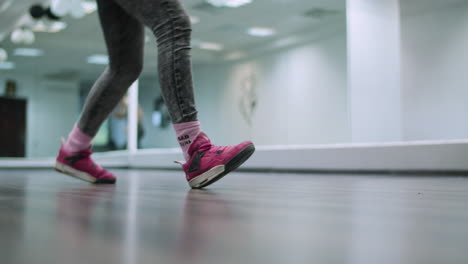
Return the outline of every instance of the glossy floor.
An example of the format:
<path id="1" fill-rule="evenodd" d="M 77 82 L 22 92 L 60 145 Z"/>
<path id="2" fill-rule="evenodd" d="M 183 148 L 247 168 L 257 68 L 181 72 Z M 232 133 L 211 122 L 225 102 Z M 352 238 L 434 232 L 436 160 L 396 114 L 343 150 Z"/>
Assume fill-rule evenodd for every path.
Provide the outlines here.
<path id="1" fill-rule="evenodd" d="M 373 175 L 317 175 L 233 173 L 203 192 L 189 189 L 180 172 L 141 170 L 115 170 L 119 178 L 117 186 L 94 186 L 48 170 L 0 170 L 0 263 L 65 263 L 169 263 L 223 263 L 373 263 L 468 263 L 468 177 L 416 177 Z"/>

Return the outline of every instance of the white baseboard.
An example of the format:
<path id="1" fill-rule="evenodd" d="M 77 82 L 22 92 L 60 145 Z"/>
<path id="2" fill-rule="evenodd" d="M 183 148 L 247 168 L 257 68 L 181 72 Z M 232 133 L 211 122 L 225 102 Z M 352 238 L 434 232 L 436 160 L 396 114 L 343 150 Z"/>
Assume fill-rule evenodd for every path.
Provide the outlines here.
<path id="1" fill-rule="evenodd" d="M 17 169 L 42 168 L 53 168 L 55 164 L 55 157 L 49 157 L 45 158 L 0 158 L 0 169 Z M 101 166 L 108 167 L 129 167 L 129 156 L 127 151 L 112 151 L 114 152 L 98 153 L 94 154 L 93 157 Z"/>
<path id="2" fill-rule="evenodd" d="M 457 171 L 468 172 L 468 140 L 460 140 L 456 141 L 434 141 L 402 142 L 375 144 L 347 144 L 325 145 L 295 146 L 258 146 L 256 152 L 242 167 L 243 169 L 258 170 L 269 170 L 340 171 Z M 183 159 L 179 149 L 145 149 L 131 155 L 124 151 L 94 154 L 94 159 L 104 166 L 109 167 L 152 168 L 176 169 L 181 167 L 172 161 Z M 52 167 L 54 158 L 44 159 L 10 159 L 0 159 L 0 168 Z"/>
<path id="3" fill-rule="evenodd" d="M 256 153 L 242 166 L 243 169 L 264 170 L 288 170 L 333 171 L 468 171 L 468 141 L 433 141 L 403 142 L 372 144 L 345 144 L 298 146 L 271 146 L 257 147 Z M 130 157 L 130 167 L 145 168 L 179 168 L 172 161 L 182 158 L 180 151 L 176 149 L 168 150 L 144 150 Z"/>

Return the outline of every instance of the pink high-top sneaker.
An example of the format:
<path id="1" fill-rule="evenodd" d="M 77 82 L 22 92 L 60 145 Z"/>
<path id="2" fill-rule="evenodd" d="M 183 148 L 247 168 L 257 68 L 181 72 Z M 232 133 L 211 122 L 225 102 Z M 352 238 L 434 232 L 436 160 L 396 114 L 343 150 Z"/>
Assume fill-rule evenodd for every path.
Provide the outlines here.
<path id="1" fill-rule="evenodd" d="M 115 175 L 96 164 L 90 157 L 92 153 L 91 148 L 81 151 L 77 153 L 68 153 L 62 146 L 56 159 L 55 169 L 58 171 L 83 180 L 89 182 L 98 184 L 99 183 L 112 184 L 116 182 L 116 178 Z"/>
<path id="2" fill-rule="evenodd" d="M 255 146 L 250 140 L 234 146 L 217 146 L 213 145 L 207 135 L 202 132 L 191 145 L 188 151 L 190 158 L 185 164 L 180 163 L 182 166 L 186 174 L 186 178 L 190 186 L 196 189 L 205 187 L 215 182 L 230 172 L 236 169 L 246 161 L 255 151 Z"/>

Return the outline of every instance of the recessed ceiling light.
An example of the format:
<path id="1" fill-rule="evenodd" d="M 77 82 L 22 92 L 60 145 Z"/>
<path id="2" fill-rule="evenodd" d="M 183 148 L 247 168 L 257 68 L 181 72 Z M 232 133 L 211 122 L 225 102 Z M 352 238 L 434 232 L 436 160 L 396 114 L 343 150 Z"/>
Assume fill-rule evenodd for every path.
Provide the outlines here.
<path id="1" fill-rule="evenodd" d="M 205 1 L 216 7 L 225 7 L 236 8 L 244 5 L 249 4 L 253 1 L 251 0 L 207 0 Z"/>
<path id="2" fill-rule="evenodd" d="M 57 33 L 65 29 L 66 29 L 67 25 L 65 22 L 57 21 L 52 23 L 51 24 L 48 30 L 49 33 Z"/>
<path id="3" fill-rule="evenodd" d="M 83 1 L 81 4 L 86 14 L 90 14 L 96 11 L 97 9 L 97 3 L 93 1 Z"/>
<path id="4" fill-rule="evenodd" d="M 15 63 L 11 62 L 4 62 L 0 63 L 0 70 L 8 70 L 15 69 L 16 67 Z"/>
<path id="5" fill-rule="evenodd" d="M 29 45 L 33 44 L 35 40 L 35 36 L 33 32 L 31 30 L 27 29 L 17 28 L 12 33 L 10 37 L 12 43 L 13 42 L 15 44 L 25 44 Z"/>
<path id="6" fill-rule="evenodd" d="M 96 54 L 96 55 L 89 56 L 87 59 L 87 61 L 89 64 L 106 65 L 109 63 L 109 59 L 107 55 Z"/>
<path id="7" fill-rule="evenodd" d="M 2 48 L 0 48 L 0 62 L 5 62 L 8 58 L 8 54 L 6 50 Z"/>
<path id="8" fill-rule="evenodd" d="M 199 44 L 199 48 L 202 49 L 207 50 L 220 51 L 224 49 L 223 45 L 217 43 L 209 42 L 200 42 Z"/>
<path id="9" fill-rule="evenodd" d="M 238 51 L 233 51 L 235 52 L 231 52 L 225 55 L 227 56 L 223 57 L 227 60 L 235 60 L 243 58 L 247 55 L 246 54 L 242 52 Z"/>
<path id="10" fill-rule="evenodd" d="M 272 46 L 275 48 L 280 48 L 299 43 L 302 40 L 298 37 L 296 36 L 293 36 L 285 38 L 273 42 Z"/>
<path id="11" fill-rule="evenodd" d="M 34 57 L 42 56 L 44 53 L 42 50 L 30 48 L 16 48 L 13 53 L 15 56 L 19 56 Z"/>
<path id="12" fill-rule="evenodd" d="M 66 29 L 67 25 L 66 23 L 61 21 L 57 21 L 50 23 L 45 23 L 45 22 L 40 20 L 40 21 L 35 22 L 31 27 L 32 31 L 37 32 L 57 33 L 65 29 Z"/>
<path id="13" fill-rule="evenodd" d="M 274 29 L 269 28 L 257 27 L 252 27 L 247 30 L 247 34 L 252 35 L 250 36 L 262 37 L 266 37 L 274 35 L 276 33 Z"/>
<path id="14" fill-rule="evenodd" d="M 190 16 L 191 25 L 192 24 L 198 24 L 200 22 L 200 18 L 195 16 Z"/>
<path id="15" fill-rule="evenodd" d="M 32 25 L 32 28 L 31 26 L 32 31 L 37 32 L 47 32 L 48 30 L 48 26 L 43 22 L 45 21 L 40 20 L 36 22 Z"/>

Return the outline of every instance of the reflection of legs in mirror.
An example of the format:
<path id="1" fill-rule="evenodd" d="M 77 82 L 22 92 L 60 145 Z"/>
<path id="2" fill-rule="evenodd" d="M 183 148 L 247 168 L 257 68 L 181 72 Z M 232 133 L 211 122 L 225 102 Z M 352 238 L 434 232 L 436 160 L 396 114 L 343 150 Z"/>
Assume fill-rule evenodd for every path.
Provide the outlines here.
<path id="1" fill-rule="evenodd" d="M 116 105 L 132 82 L 137 78 L 141 70 L 143 49 L 143 24 L 151 29 L 158 40 L 158 67 L 161 90 L 174 125 L 178 140 L 184 154 L 186 161 L 182 166 L 190 186 L 194 188 L 201 188 L 213 183 L 231 171 L 237 168 L 252 155 L 255 149 L 253 143 L 249 141 L 230 147 L 218 147 L 213 145 L 206 134 L 202 132 L 197 116 L 194 99 L 190 55 L 191 24 L 189 18 L 178 0 L 141 0 L 137 1 L 123 0 L 98 0 L 99 12 L 109 53 L 110 65 L 94 86 L 87 100 L 84 111 L 78 124 L 72 132 L 67 142 L 62 149 L 71 152 L 82 151 L 89 148 L 90 140 L 95 134 L 98 128 Z M 86 140 L 75 140 L 74 134 L 81 135 L 75 138 L 88 139 Z M 78 142 L 80 149 L 74 148 L 74 142 Z M 92 168 L 94 163 L 88 163 Z M 80 137 L 84 135 L 90 138 Z"/>

